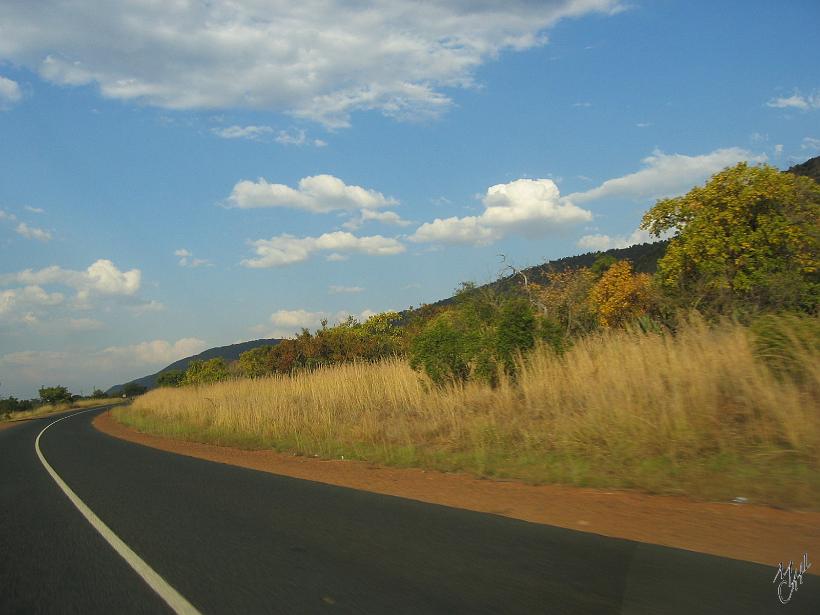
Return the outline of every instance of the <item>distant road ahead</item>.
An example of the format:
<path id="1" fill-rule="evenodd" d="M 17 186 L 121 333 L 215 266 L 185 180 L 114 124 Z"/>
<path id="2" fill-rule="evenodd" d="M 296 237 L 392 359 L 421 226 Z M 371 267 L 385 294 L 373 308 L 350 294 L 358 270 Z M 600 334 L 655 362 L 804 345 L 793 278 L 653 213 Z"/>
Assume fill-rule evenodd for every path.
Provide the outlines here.
<path id="1" fill-rule="evenodd" d="M 268 474 L 157 451 L 101 434 L 90 425 L 96 410 L 70 417 L 50 427 L 39 440 L 43 456 L 78 497 L 159 576 L 202 613 L 648 613 L 820 613 L 820 577 L 809 575 L 787 606 L 779 605 L 773 583 L 775 568 L 589 534 Z M 35 453 L 35 437 L 55 418 L 45 418 L 0 431 L 0 613 L 158 613 L 173 612 L 92 527 L 55 483 Z"/>

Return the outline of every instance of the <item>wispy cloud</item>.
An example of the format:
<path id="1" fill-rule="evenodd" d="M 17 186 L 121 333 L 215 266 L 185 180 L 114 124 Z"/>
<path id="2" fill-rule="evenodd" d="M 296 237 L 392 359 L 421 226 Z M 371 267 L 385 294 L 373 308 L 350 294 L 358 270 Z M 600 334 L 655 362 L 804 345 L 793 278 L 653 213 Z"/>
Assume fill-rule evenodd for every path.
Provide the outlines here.
<path id="1" fill-rule="evenodd" d="M 169 109 L 260 109 L 286 113 L 336 128 L 349 125 L 352 112 L 373 110 L 404 121 L 438 117 L 453 105 L 449 91 L 475 86 L 475 72 L 504 52 L 521 52 L 547 44 L 546 30 L 560 21 L 593 13 L 614 14 L 622 4 L 614 0 L 574 0 L 531 2 L 404 2 L 352 3 L 341 0 L 304 0 L 298 3 L 239 0 L 231 2 L 132 3 L 64 2 L 60 0 L 42 0 L 36 3 L 0 2 L 0 21 L 3 25 L 3 52 L 5 59 L 37 73 L 44 80 L 66 86 L 96 85 L 105 97 L 148 104 Z M 14 84 L 6 84 L 7 96 L 18 97 Z"/>
<path id="2" fill-rule="evenodd" d="M 178 265 L 182 267 L 196 268 L 201 266 L 212 265 L 208 259 L 195 258 L 189 250 L 182 248 L 175 250 L 174 255 L 179 257 Z"/>
<path id="3" fill-rule="evenodd" d="M 50 232 L 37 227 L 33 227 L 21 222 L 15 229 L 15 233 L 28 239 L 32 239 L 44 242 L 50 241 L 53 238 Z"/>
<path id="4" fill-rule="evenodd" d="M 808 111 L 820 108 L 820 92 L 816 91 L 808 95 L 804 95 L 796 90 L 791 96 L 776 97 L 768 101 L 766 105 L 773 108 L 792 109 L 803 111 Z"/>

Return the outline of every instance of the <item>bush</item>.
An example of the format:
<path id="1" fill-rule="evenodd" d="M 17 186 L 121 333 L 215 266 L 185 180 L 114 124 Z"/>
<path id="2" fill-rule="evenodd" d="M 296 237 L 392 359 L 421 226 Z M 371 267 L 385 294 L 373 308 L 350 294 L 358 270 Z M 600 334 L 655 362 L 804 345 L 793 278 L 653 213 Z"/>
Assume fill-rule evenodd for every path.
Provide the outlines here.
<path id="1" fill-rule="evenodd" d="M 191 361 L 181 381 L 182 386 L 206 384 L 228 380 L 230 376 L 227 366 L 223 358 L 216 358 L 205 361 L 201 360 Z"/>
<path id="2" fill-rule="evenodd" d="M 66 387 L 58 385 L 59 386 L 47 387 L 41 387 L 38 392 L 42 402 L 47 404 L 68 403 L 72 401 L 72 395 Z"/>
<path id="3" fill-rule="evenodd" d="M 185 372 L 181 370 L 168 370 L 161 373 L 157 378 L 157 386 L 162 387 L 176 387 L 180 386 L 185 375 Z"/>

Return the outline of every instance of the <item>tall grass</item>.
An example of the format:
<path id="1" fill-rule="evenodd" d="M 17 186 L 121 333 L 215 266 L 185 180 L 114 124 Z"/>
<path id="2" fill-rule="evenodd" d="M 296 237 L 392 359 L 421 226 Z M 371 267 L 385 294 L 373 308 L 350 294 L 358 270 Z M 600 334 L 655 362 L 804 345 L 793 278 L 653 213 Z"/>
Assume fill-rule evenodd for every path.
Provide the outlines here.
<path id="1" fill-rule="evenodd" d="M 296 375 L 233 381 L 195 388 L 154 390 L 114 413 L 122 421 L 147 432 L 225 445 L 278 449 L 308 455 L 365 459 L 381 463 L 466 471 L 479 475 L 596 486 L 628 487 L 714 499 L 742 496 L 770 504 L 820 508 L 820 363 L 816 345 L 796 346 L 789 357 L 801 365 L 801 378 L 785 377 L 757 356 L 751 330 L 728 322 L 714 328 L 695 319 L 673 336 L 620 331 L 602 333 L 583 338 L 561 358 L 542 347 L 523 359 L 515 384 L 503 379 L 496 388 L 473 383 L 438 389 L 400 360 L 338 366 Z"/>

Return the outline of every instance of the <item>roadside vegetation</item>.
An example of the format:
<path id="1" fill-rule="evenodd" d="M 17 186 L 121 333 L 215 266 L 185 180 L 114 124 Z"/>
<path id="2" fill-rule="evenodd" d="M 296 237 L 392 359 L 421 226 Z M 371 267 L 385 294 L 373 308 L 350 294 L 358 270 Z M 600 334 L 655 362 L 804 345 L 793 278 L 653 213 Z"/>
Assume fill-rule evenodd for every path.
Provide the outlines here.
<path id="1" fill-rule="evenodd" d="M 659 201 L 644 217 L 643 227 L 655 235 L 671 237 L 653 275 L 635 272 L 631 262 L 602 255 L 592 266 L 550 272 L 538 283 L 511 267 L 503 285 L 462 285 L 451 304 L 400 314 L 387 312 L 360 324 L 353 319 L 250 351 L 229 365 L 220 359 L 192 363 L 186 372 L 167 377 L 160 387 L 114 413 L 119 420 L 146 432 L 218 444 L 289 451 L 298 454 L 470 472 L 482 476 L 607 487 L 625 487 L 723 500 L 741 496 L 755 502 L 820 509 L 820 323 L 818 319 L 820 186 L 811 179 L 782 173 L 771 167 L 738 164 L 681 197 Z"/>
<path id="2" fill-rule="evenodd" d="M 12 396 L 5 398 L 0 398 L 0 422 L 10 422 L 40 417 L 73 409 L 87 408 L 114 403 L 122 402 L 122 398 L 109 398 L 100 390 L 95 390 L 89 398 L 71 394 L 67 387 L 58 385 L 51 387 L 42 387 L 39 391 L 39 398 L 30 400 L 20 400 Z"/>

